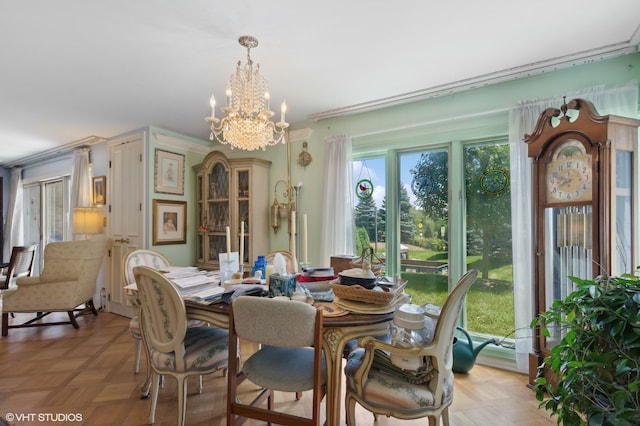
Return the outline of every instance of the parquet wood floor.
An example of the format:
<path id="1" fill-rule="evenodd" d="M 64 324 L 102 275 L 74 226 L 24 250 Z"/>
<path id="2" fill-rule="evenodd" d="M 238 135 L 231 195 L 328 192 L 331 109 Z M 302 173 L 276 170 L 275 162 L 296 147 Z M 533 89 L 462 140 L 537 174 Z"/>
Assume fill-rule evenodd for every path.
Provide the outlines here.
<path id="1" fill-rule="evenodd" d="M 134 341 L 128 334 L 128 319 L 114 314 L 102 312 L 97 316 L 79 317 L 80 329 L 76 330 L 69 325 L 9 330 L 9 336 L 0 338 L 0 417 L 22 416 L 21 422 L 14 418 L 14 425 L 74 424 L 91 425 L 146 425 L 150 400 L 140 400 L 140 386 L 144 380 L 144 359 L 139 374 L 133 374 Z M 521 425 L 556 425 L 546 412 L 538 409 L 534 395 L 526 386 L 526 376 L 519 374 L 477 365 L 468 375 L 456 375 L 455 397 L 450 412 L 451 426 Z M 202 394 L 196 394 L 194 379 L 189 384 L 186 421 L 188 425 L 225 425 L 225 411 L 226 379 L 220 372 L 204 377 L 204 390 Z M 176 424 L 176 404 L 175 382 L 168 377 L 165 386 L 160 391 L 155 425 L 163 426 Z M 309 408 L 307 394 L 297 403 L 291 394 L 277 393 L 279 406 L 289 410 L 303 412 Z M 381 417 L 376 425 L 426 425 L 426 420 L 403 421 Z M 373 416 L 359 407 L 359 425 L 373 425 Z M 73 419 L 72 415 L 78 415 L 82 421 L 60 421 Z M 246 394 L 255 392 L 247 383 Z M 250 426 L 260 423 L 247 422 Z"/>

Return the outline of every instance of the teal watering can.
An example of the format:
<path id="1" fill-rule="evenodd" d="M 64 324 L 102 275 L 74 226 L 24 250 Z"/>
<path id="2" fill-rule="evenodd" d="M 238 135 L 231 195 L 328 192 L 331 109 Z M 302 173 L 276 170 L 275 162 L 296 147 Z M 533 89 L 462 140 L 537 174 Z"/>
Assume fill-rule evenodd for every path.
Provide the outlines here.
<path id="1" fill-rule="evenodd" d="M 482 343 L 474 348 L 472 340 L 467 331 L 460 327 L 456 328 L 466 336 L 467 342 L 465 342 L 455 336 L 452 350 L 453 354 L 453 371 L 457 373 L 468 373 L 473 367 L 478 353 L 487 345 L 491 343 L 498 345 L 498 338 L 492 338 Z"/>

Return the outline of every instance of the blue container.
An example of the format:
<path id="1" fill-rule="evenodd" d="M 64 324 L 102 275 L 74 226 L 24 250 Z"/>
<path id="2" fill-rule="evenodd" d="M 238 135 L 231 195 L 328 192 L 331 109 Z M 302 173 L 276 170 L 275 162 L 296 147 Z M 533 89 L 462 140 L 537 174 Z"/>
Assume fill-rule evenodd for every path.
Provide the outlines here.
<path id="1" fill-rule="evenodd" d="M 256 260 L 252 269 L 252 276 L 256 276 L 256 271 L 261 271 L 261 278 L 264 279 L 266 278 L 266 270 L 267 262 L 265 256 L 258 256 L 257 260 Z"/>

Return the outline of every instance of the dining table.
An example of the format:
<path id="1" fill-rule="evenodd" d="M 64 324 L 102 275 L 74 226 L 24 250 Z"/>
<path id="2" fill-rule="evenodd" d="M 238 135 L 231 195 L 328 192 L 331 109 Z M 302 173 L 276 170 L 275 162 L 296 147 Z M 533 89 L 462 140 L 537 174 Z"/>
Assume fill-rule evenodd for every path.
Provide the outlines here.
<path id="1" fill-rule="evenodd" d="M 342 374 L 342 362 L 345 345 L 352 340 L 365 336 L 381 336 L 387 334 L 389 322 L 393 319 L 393 313 L 367 314 L 350 312 L 340 316 L 323 316 L 323 349 L 325 353 L 325 358 L 327 375 L 326 390 L 326 426 L 340 425 L 340 416 L 343 403 L 341 399 Z M 228 304 L 224 303 L 205 304 L 190 300 L 185 300 L 187 315 L 190 320 L 201 320 L 218 327 L 228 328 L 230 308 Z"/>
<path id="2" fill-rule="evenodd" d="M 327 373 L 326 384 L 326 426 L 340 425 L 340 414 L 343 403 L 341 399 L 342 373 L 342 363 L 346 344 L 355 339 L 366 336 L 382 336 L 388 334 L 388 327 L 394 316 L 393 310 L 380 313 L 359 313 L 342 309 L 332 304 L 324 302 L 315 303 L 323 313 L 323 334 L 322 339 Z M 183 296 L 188 320 L 199 320 L 220 328 L 229 329 L 230 304 L 219 301 L 213 303 L 207 302 L 197 297 L 191 297 L 195 294 L 193 289 L 201 290 L 204 288 L 207 293 L 215 289 L 216 285 L 211 285 L 215 277 L 208 274 L 204 278 L 201 272 L 188 273 L 183 279 L 200 285 L 192 287 L 180 287 L 180 279 L 171 279 Z M 124 287 L 134 306 L 138 306 L 137 299 L 137 287 L 135 283 Z M 142 388 L 142 398 L 147 398 L 151 382 L 149 374 Z M 331 307 L 344 311 L 337 315 L 333 315 Z M 210 284 L 200 284 L 200 280 Z"/>

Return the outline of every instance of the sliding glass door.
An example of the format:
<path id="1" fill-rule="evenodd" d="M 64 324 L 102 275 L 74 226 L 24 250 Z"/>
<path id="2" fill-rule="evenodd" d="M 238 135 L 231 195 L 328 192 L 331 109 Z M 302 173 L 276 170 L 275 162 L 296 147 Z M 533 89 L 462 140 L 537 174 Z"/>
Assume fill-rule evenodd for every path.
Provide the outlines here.
<path id="1" fill-rule="evenodd" d="M 465 270 L 478 269 L 481 275 L 467 297 L 463 326 L 474 334 L 504 337 L 512 332 L 514 326 L 511 235 L 509 149 L 505 140 L 450 144 L 399 151 L 397 155 L 397 176 L 385 176 L 385 160 L 394 156 L 361 159 L 354 162 L 354 179 L 358 184 L 364 183 L 361 194 L 356 186 L 356 238 L 360 248 L 369 245 L 382 257 L 399 256 L 399 272 L 402 278 L 408 280 L 407 290 L 415 304 L 432 303 L 442 305 L 455 281 L 448 278 L 450 273 L 460 277 Z M 399 247 L 386 247 L 387 232 L 399 232 Z M 386 202 L 390 188 L 398 188 L 398 204 L 389 207 Z M 366 188 L 370 180 L 372 188 Z"/>
<path id="2" fill-rule="evenodd" d="M 24 215 L 25 244 L 37 244 L 38 248 L 34 276 L 40 273 L 42 249 L 50 242 L 68 240 L 71 236 L 68 226 L 70 181 L 70 177 L 61 177 L 53 179 L 26 185 L 23 191 Z"/>

